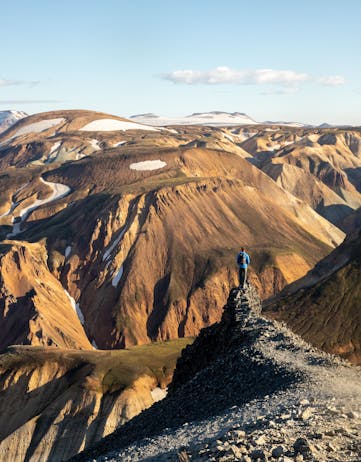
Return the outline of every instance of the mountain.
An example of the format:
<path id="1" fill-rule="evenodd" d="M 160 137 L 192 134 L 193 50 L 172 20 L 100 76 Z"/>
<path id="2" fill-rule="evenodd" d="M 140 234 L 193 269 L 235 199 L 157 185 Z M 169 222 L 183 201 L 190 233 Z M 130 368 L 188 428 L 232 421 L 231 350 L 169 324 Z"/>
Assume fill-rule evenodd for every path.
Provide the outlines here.
<path id="1" fill-rule="evenodd" d="M 164 387 L 170 382 L 175 360 L 183 347 L 205 327 L 219 322 L 229 289 L 237 283 L 235 255 L 244 244 L 252 257 L 249 278 L 264 299 L 272 296 L 305 274 L 344 240 L 344 229 L 354 233 L 358 222 L 359 180 L 359 130 L 319 129 L 257 125 L 239 126 L 180 125 L 173 127 L 156 127 L 108 114 L 90 111 L 72 110 L 36 114 L 20 120 L 0 136 L 0 349 L 0 395 L 2 451 L 16 460 L 60 460 L 81 450 L 154 402 L 150 395 L 164 396 Z M 344 336 L 352 339 L 353 323 L 345 323 Z M 219 352 L 215 344 L 208 352 Z M 272 169 L 282 170 L 281 178 Z"/>
<path id="2" fill-rule="evenodd" d="M 1 133 L 5 131 L 19 120 L 20 120 L 28 116 L 29 115 L 22 111 L 6 110 L 8 111 L 0 111 L 0 133 Z"/>
<path id="3" fill-rule="evenodd" d="M 0 448 L 2 459 L 11 462 L 21 462 L 25 460 L 36 462 L 43 462 L 47 460 L 54 462 L 65 460 L 107 435 L 158 400 L 163 399 L 181 349 L 191 340 L 183 339 L 164 343 L 148 345 L 125 350 L 113 351 L 83 351 L 67 349 L 21 346 L 11 347 L 0 355 Z"/>
<path id="4" fill-rule="evenodd" d="M 267 297 L 305 273 L 343 239 L 344 234 L 304 203 L 288 193 L 259 169 L 246 160 L 248 154 L 240 148 L 230 135 L 218 128 L 186 127 L 177 130 L 157 129 L 104 114 L 87 111 L 61 111 L 28 117 L 6 132 L 0 140 L 1 168 L 0 196 L 2 205 L 0 234 L 4 246 L 0 266 L 1 278 L 0 289 L 5 295 L 0 320 L 4 330 L 2 349 L 12 344 L 15 338 L 33 345 L 85 348 L 90 342 L 107 349 L 196 335 L 202 327 L 218 321 L 227 291 L 236 280 L 235 256 L 242 242 L 249 247 L 252 257 L 251 279 Z M 66 323 L 67 314 L 78 317 L 77 334 L 71 341 Z M 10 277 L 12 260 L 17 262 L 20 290 Z M 63 313 L 52 327 L 53 310 Z M 18 316 L 23 310 L 27 313 L 18 325 Z"/>
<path id="5" fill-rule="evenodd" d="M 285 321 L 296 332 L 312 344 L 329 352 L 338 354 L 357 364 L 361 364 L 361 315 L 359 310 L 361 297 L 361 232 L 357 231 L 346 238 L 344 242 L 328 256 L 317 264 L 306 276 L 287 287 L 275 298 L 265 303 L 265 311 L 267 315 Z"/>
<path id="6" fill-rule="evenodd" d="M 237 130 L 241 141 L 239 145 L 254 157 L 250 160 L 279 184 L 283 188 L 308 204 L 321 215 L 334 224 L 345 230 L 343 223 L 348 215 L 361 206 L 361 134 L 359 129 L 291 129 L 276 128 L 272 130 L 266 129 L 251 132 L 247 131 L 244 135 L 242 129 Z"/>
<path id="7" fill-rule="evenodd" d="M 295 127 L 307 127 L 311 125 L 309 124 L 305 124 L 300 122 L 284 121 L 264 121 L 263 124 L 268 125 L 286 126 Z"/>
<path id="8" fill-rule="evenodd" d="M 251 118 L 246 114 L 237 112 L 230 113 L 219 111 L 210 111 L 212 112 L 196 113 L 180 118 L 167 118 L 156 115 L 152 113 L 135 115 L 130 116 L 130 120 L 154 126 L 181 125 L 193 125 L 216 126 L 247 125 L 257 124 L 258 123 Z"/>
<path id="9" fill-rule="evenodd" d="M 179 359 L 167 397 L 139 415 L 85 452 L 71 459 L 72 462 L 111 460 L 116 461 L 211 460 L 310 460 L 341 461 L 355 462 L 360 460 L 361 391 L 360 370 L 336 357 L 320 352 L 282 325 L 259 316 L 260 303 L 253 288 L 249 286 L 241 298 L 238 290 L 231 291 L 221 322 L 203 330 L 193 344 L 186 348 Z"/>

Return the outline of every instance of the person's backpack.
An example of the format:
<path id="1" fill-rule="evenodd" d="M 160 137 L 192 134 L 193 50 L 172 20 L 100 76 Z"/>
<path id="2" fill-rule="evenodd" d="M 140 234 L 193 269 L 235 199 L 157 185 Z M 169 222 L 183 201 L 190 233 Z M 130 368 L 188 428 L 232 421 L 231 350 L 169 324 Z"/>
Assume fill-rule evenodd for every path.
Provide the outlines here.
<path id="1" fill-rule="evenodd" d="M 247 263 L 247 261 L 246 256 L 244 252 L 240 252 L 238 255 L 237 260 L 238 265 L 246 265 Z"/>

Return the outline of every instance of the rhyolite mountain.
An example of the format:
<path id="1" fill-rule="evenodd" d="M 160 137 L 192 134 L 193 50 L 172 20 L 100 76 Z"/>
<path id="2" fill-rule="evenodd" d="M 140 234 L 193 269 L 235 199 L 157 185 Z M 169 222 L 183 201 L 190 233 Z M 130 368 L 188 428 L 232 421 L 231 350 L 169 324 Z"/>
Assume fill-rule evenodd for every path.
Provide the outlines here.
<path id="1" fill-rule="evenodd" d="M 3 307 L 0 318 L 3 328 L 2 349 L 19 339 L 30 344 L 86 348 L 90 341 L 102 348 L 116 348 L 158 340 L 196 335 L 202 327 L 219 320 L 221 307 L 229 288 L 236 280 L 235 255 L 241 245 L 247 245 L 253 258 L 251 278 L 265 297 L 271 295 L 302 275 L 343 240 L 343 232 L 320 215 L 308 204 L 288 192 L 251 162 L 255 154 L 247 153 L 236 141 L 251 133 L 208 127 L 182 127 L 171 129 L 150 127 L 105 114 L 86 111 L 60 111 L 26 117 L 10 128 L 0 139 L 0 179 L 1 219 L 0 234 L 3 240 L 3 250 L 0 261 L 1 286 Z M 66 313 L 77 314 L 80 323 L 71 323 L 77 334 L 70 338 Z M 5 275 L 12 272 L 11 261 L 16 262 L 19 282 L 15 284 Z M 56 328 L 51 327 L 55 321 L 51 310 L 64 314 L 56 320 Z M 23 309 L 27 315 L 16 321 Z M 53 302 L 50 310 L 49 295 Z"/>
<path id="2" fill-rule="evenodd" d="M 359 224 L 359 130 L 323 129 L 254 125 L 225 127 L 202 125 L 195 126 L 153 127 L 112 115 L 87 111 L 55 111 L 22 118 L 0 135 L 0 347 L 2 438 L 1 449 L 9 460 L 54 461 L 78 452 L 153 403 L 171 379 L 176 358 L 184 345 L 204 327 L 219 321 L 230 287 L 236 284 L 235 256 L 241 245 L 247 246 L 252 259 L 249 277 L 265 299 L 304 275 L 344 240 L 344 230 L 353 233 Z M 160 342 L 120 351 L 107 351 L 156 341 Z M 346 338 L 354 338 L 350 322 L 343 332 Z M 73 436 L 71 444 L 67 438 L 69 425 Z M 272 171 L 280 167 L 282 180 Z"/>
<path id="3" fill-rule="evenodd" d="M 0 354 L 0 448 L 1 460 L 12 462 L 34 461 L 41 462 L 47 461 L 56 462 L 65 460 L 110 433 L 133 417 L 165 396 L 167 386 L 171 380 L 177 357 L 191 339 L 178 339 L 172 341 L 135 347 L 130 349 L 116 351 L 80 350 L 27 346 L 13 346 Z"/>
<path id="4" fill-rule="evenodd" d="M 361 364 L 361 254 L 361 228 L 347 237 L 344 242 L 329 255 L 318 263 L 307 275 L 287 287 L 275 297 L 265 302 L 265 314 L 274 318 L 285 321 L 292 329 L 308 341 L 326 351 L 343 356 L 355 364 Z"/>

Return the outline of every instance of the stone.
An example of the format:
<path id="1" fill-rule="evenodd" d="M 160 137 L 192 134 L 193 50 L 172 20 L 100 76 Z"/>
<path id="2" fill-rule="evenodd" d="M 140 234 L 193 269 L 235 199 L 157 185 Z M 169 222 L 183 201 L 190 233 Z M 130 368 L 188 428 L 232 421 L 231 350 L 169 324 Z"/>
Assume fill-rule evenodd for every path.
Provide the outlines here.
<path id="1" fill-rule="evenodd" d="M 234 456 L 235 457 L 240 459 L 241 457 L 242 459 L 243 454 L 241 450 L 237 446 L 233 445 L 231 445 L 230 448 L 230 450 Z"/>
<path id="2" fill-rule="evenodd" d="M 301 420 L 307 420 L 313 415 L 314 409 L 310 407 L 307 407 L 307 408 L 300 412 L 299 416 Z"/>
<path id="3" fill-rule="evenodd" d="M 358 413 L 354 411 L 351 411 L 347 413 L 347 417 L 351 419 L 357 419 L 359 418 L 359 414 Z"/>
<path id="4" fill-rule="evenodd" d="M 250 456 L 252 460 L 267 461 L 267 457 L 265 451 L 260 449 L 255 449 L 257 450 L 253 450 L 250 454 Z"/>
<path id="5" fill-rule="evenodd" d="M 178 458 L 178 462 L 189 462 L 189 460 L 190 460 L 188 455 L 186 451 L 184 450 L 181 451 L 177 454 Z"/>
<path id="6" fill-rule="evenodd" d="M 272 449 L 272 457 L 276 458 L 280 458 L 284 453 L 284 447 L 281 445 L 279 445 Z"/>
<path id="7" fill-rule="evenodd" d="M 266 444 L 267 440 L 265 436 L 266 435 L 263 435 L 259 436 L 256 440 L 255 438 L 255 443 L 258 445 L 262 446 L 262 445 Z"/>
<path id="8" fill-rule="evenodd" d="M 237 439 L 238 440 L 243 440 L 246 436 L 246 432 L 242 430 L 235 430 L 234 429 L 233 434 Z"/>
<path id="9" fill-rule="evenodd" d="M 311 455 L 314 451 L 314 449 L 310 442 L 305 438 L 301 437 L 300 437 L 294 442 L 293 447 L 296 453 L 300 453 L 303 455 Z"/>
<path id="10" fill-rule="evenodd" d="M 240 460 L 243 462 L 252 462 L 252 459 L 247 455 L 246 455 Z"/>
<path id="11" fill-rule="evenodd" d="M 336 415 L 339 414 L 339 410 L 334 407 L 328 406 L 327 405 L 326 409 L 328 413 L 332 415 Z"/>
<path id="12" fill-rule="evenodd" d="M 338 448 L 337 447 L 334 443 L 330 442 L 328 442 L 327 445 L 327 450 L 331 452 L 336 452 Z"/>

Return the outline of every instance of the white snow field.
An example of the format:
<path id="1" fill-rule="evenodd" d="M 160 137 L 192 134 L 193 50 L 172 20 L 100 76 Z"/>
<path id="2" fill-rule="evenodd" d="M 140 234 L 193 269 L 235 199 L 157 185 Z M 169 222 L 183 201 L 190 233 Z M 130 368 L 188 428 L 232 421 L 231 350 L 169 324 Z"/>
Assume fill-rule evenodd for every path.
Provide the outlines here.
<path id="1" fill-rule="evenodd" d="M 91 146 L 95 149 L 93 150 L 101 150 L 101 147 L 99 145 L 99 140 L 95 139 L 91 139 L 90 142 Z"/>
<path id="2" fill-rule="evenodd" d="M 153 170 L 160 169 L 166 166 L 166 162 L 164 162 L 158 159 L 159 160 L 148 160 L 130 164 L 129 168 L 133 170 L 144 171 L 148 171 Z"/>
<path id="3" fill-rule="evenodd" d="M 122 121 L 114 119 L 99 119 L 91 122 L 86 125 L 79 130 L 82 131 L 116 131 L 120 130 L 124 131 L 129 130 L 133 130 L 138 129 L 136 130 L 155 131 L 159 131 L 159 129 L 153 127 L 149 127 L 145 125 L 132 122 L 128 121 Z"/>
<path id="4" fill-rule="evenodd" d="M 64 253 L 65 258 L 68 258 L 72 250 L 72 246 L 67 246 L 65 250 L 65 255 Z"/>
<path id="5" fill-rule="evenodd" d="M 117 286 L 120 281 L 123 274 L 123 264 L 115 273 L 115 274 L 112 280 L 112 285 L 113 287 L 117 287 Z"/>
<path id="6" fill-rule="evenodd" d="M 56 160 L 60 146 L 61 146 L 62 142 L 58 141 L 53 144 L 49 152 L 48 156 L 44 161 L 45 164 L 50 163 L 54 160 Z"/>
<path id="7" fill-rule="evenodd" d="M 68 186 L 58 183 L 49 182 L 45 181 L 41 176 L 39 181 L 41 181 L 52 189 L 52 192 L 50 196 L 44 199 L 36 199 L 33 203 L 22 209 L 20 211 L 18 215 L 21 219 L 16 223 L 14 224 L 13 229 L 11 233 L 6 236 L 9 238 L 15 236 L 21 232 L 21 224 L 26 220 L 30 213 L 42 205 L 49 203 L 62 198 L 66 196 L 71 190 Z"/>
<path id="8" fill-rule="evenodd" d="M 64 289 L 65 292 L 70 301 L 72 307 L 76 313 L 82 325 L 84 325 L 85 320 L 84 317 L 84 316 L 80 308 L 79 303 L 76 303 L 73 297 L 72 298 L 68 291 Z"/>
<path id="9" fill-rule="evenodd" d="M 215 112 L 197 113 L 184 117 L 170 118 L 164 117 L 153 114 L 143 114 L 131 116 L 130 119 L 140 123 L 156 126 L 181 125 L 197 125 L 220 126 L 259 124 L 247 115 L 242 113 L 230 113 L 218 111 L 214 111 Z"/>
<path id="10" fill-rule="evenodd" d="M 63 118 L 57 118 L 53 119 L 50 119 L 44 120 L 26 125 L 17 130 L 15 134 L 11 137 L 11 139 L 19 136 L 31 133 L 39 133 L 60 124 L 61 123 L 65 121 L 65 119 Z"/>

